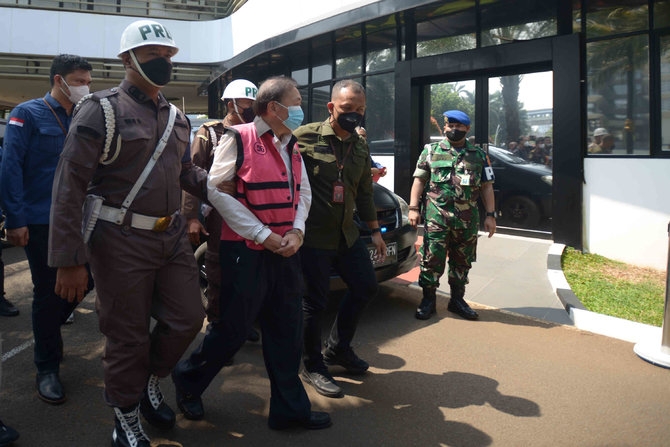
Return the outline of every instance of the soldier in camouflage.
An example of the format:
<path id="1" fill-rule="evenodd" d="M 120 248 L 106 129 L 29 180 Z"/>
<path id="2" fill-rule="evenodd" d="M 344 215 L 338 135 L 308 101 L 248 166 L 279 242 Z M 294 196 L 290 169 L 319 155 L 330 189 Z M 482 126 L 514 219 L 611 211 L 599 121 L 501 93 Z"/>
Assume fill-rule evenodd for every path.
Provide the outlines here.
<path id="1" fill-rule="evenodd" d="M 426 185 L 425 218 L 423 244 L 420 250 L 421 259 L 419 283 L 423 290 L 423 299 L 415 314 L 416 318 L 426 320 L 436 311 L 436 290 L 439 285 L 439 279 L 444 272 L 447 254 L 449 258 L 449 283 L 452 295 L 447 309 L 469 320 L 477 319 L 478 315 L 464 300 L 465 286 L 468 282 L 468 273 L 475 260 L 479 219 L 477 199 L 481 195 L 486 211 L 485 230 L 492 236 L 496 229 L 493 186 L 494 176 L 487 154 L 465 139 L 470 127 L 470 119 L 464 112 L 453 110 L 445 112 L 445 140 L 425 146 L 418 160 L 411 193 L 409 221 L 415 227 L 420 223 L 419 204 Z"/>

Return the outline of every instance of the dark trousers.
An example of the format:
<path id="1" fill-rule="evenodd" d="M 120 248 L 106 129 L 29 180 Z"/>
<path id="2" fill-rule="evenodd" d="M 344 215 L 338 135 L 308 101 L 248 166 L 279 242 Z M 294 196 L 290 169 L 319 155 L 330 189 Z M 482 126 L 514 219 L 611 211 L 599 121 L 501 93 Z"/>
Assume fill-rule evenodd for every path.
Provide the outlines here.
<path id="1" fill-rule="evenodd" d="M 90 261 L 97 285 L 97 310 L 100 330 L 105 336 L 105 346 L 102 358 L 105 388 L 105 400 L 109 406 L 125 407 L 137 404 L 141 399 L 149 376 L 153 374 L 162 377 L 167 377 L 202 327 L 204 315 L 199 288 L 198 271 L 191 247 L 186 237 L 185 219 L 179 215 L 165 232 L 157 232 L 123 227 L 109 222 L 99 221 L 90 239 Z M 152 316 L 157 324 L 151 330 L 150 322 Z"/>
<path id="2" fill-rule="evenodd" d="M 70 303 L 56 295 L 54 290 L 56 282 L 57 269 L 49 267 L 47 263 L 49 225 L 28 225 L 29 241 L 25 248 L 31 272 L 33 285 L 32 322 L 35 342 L 34 353 L 34 361 L 39 373 L 47 373 L 58 372 L 62 354 L 62 347 L 63 343 L 60 328 L 70 314 L 78 304 L 76 300 Z M 93 288 L 92 280 L 89 274 L 89 290 Z"/>
<path id="3" fill-rule="evenodd" d="M 2 245 L 0 242 L 0 298 L 5 296 L 4 279 L 4 262 L 2 258 Z"/>
<path id="4" fill-rule="evenodd" d="M 204 340 L 189 358 L 179 363 L 176 369 L 179 379 L 178 385 L 185 391 L 195 395 L 201 395 L 228 360 L 232 358 L 244 343 L 254 322 L 258 317 L 262 333 L 263 355 L 271 386 L 270 418 L 277 421 L 288 420 L 304 420 L 310 416 L 311 405 L 298 374 L 300 364 L 302 337 L 302 319 L 301 298 L 303 285 L 299 255 L 285 258 L 265 250 L 252 250 L 243 242 L 221 241 L 220 248 L 221 271 L 220 320 L 209 325 Z"/>
<path id="5" fill-rule="evenodd" d="M 336 271 L 347 285 L 348 290 L 342 299 L 338 313 L 327 341 L 328 346 L 335 350 L 349 348 L 361 314 L 370 301 L 376 296 L 378 286 L 367 248 L 360 238 L 349 248 L 343 247 L 338 250 L 327 250 L 305 247 L 301 248 L 302 266 L 306 284 L 306 294 L 303 299 L 304 327 L 304 363 L 307 370 L 312 372 L 326 369 L 321 352 L 322 316 L 327 304 L 331 267 Z"/>

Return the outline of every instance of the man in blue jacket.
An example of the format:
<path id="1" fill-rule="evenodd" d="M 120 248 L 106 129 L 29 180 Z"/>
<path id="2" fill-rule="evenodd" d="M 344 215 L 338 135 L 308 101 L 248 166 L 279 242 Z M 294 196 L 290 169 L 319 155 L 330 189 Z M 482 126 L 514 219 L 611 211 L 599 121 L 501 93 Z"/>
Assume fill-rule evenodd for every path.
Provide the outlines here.
<path id="1" fill-rule="evenodd" d="M 74 105 L 89 92 L 92 66 L 84 59 L 73 55 L 59 55 L 52 62 L 50 73 L 51 90 L 43 98 L 33 99 L 18 105 L 10 115 L 5 134 L 0 181 L 2 206 L 6 215 L 7 238 L 11 244 L 24 247 L 30 266 L 34 290 L 32 312 L 33 330 L 35 342 L 34 359 L 37 369 L 36 384 L 39 398 L 50 404 L 60 404 L 66 400 L 59 377 L 59 366 L 62 356 L 62 342 L 60 327 L 77 305 L 61 299 L 54 291 L 57 270 L 47 266 L 49 223 L 53 178 L 69 127 Z"/>

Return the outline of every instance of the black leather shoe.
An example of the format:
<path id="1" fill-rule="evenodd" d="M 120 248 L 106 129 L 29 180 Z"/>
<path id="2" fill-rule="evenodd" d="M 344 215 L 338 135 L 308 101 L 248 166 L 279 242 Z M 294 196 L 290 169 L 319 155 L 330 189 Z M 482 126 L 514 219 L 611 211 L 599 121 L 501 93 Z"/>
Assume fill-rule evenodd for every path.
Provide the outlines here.
<path id="1" fill-rule="evenodd" d="M 432 288 L 423 288 L 423 298 L 420 304 L 415 313 L 415 318 L 422 320 L 426 320 L 436 313 L 436 290 Z"/>
<path id="2" fill-rule="evenodd" d="M 39 398 L 45 402 L 54 405 L 62 404 L 66 399 L 64 394 L 62 385 L 59 379 L 58 373 L 38 373 L 36 377 L 36 386 Z"/>
<path id="3" fill-rule="evenodd" d="M 451 298 L 448 305 L 448 310 L 459 315 L 465 319 L 470 320 L 474 320 L 478 319 L 478 314 L 462 299 Z"/>
<path id="4" fill-rule="evenodd" d="M 323 355 L 324 363 L 328 366 L 333 366 L 338 365 L 344 367 L 349 374 L 356 375 L 364 374 L 369 369 L 369 364 L 357 356 L 351 347 L 341 350 L 337 350 L 327 347 Z"/>
<path id="5" fill-rule="evenodd" d="M 178 407 L 186 419 L 193 420 L 200 420 L 204 418 L 204 408 L 200 396 L 196 396 L 181 390 L 179 384 L 175 371 L 173 369 L 172 378 L 175 385 L 176 399 Z"/>
<path id="6" fill-rule="evenodd" d="M 19 433 L 15 430 L 10 427 L 6 426 L 1 420 L 0 422 L 0 447 L 5 447 L 11 445 L 12 442 L 16 441 L 19 437 Z"/>
<path id="7" fill-rule="evenodd" d="M 335 380 L 326 372 L 309 372 L 304 369 L 301 375 L 305 382 L 313 386 L 318 393 L 324 396 L 332 398 L 340 398 L 344 396 L 344 393 Z"/>
<path id="8" fill-rule="evenodd" d="M 269 419 L 268 422 L 269 427 L 274 430 L 282 430 L 290 428 L 299 427 L 310 429 L 322 429 L 330 427 L 332 423 L 329 413 L 323 412 L 312 411 L 309 418 L 306 420 L 296 420 L 280 421 Z"/>
<path id="9" fill-rule="evenodd" d="M 150 375 L 143 397 L 140 403 L 140 411 L 142 415 L 150 424 L 158 428 L 165 430 L 171 429 L 175 425 L 176 417 L 174 412 L 165 402 L 158 383 L 159 378 L 155 375 Z"/>
<path id="10" fill-rule="evenodd" d="M 247 341 L 254 342 L 258 342 L 260 339 L 260 335 L 258 331 L 254 328 L 252 328 L 249 333 L 247 337 Z"/>
<path id="11" fill-rule="evenodd" d="M 0 316 L 6 316 L 10 317 L 19 315 L 19 310 L 10 302 L 3 297 L 0 297 Z"/>

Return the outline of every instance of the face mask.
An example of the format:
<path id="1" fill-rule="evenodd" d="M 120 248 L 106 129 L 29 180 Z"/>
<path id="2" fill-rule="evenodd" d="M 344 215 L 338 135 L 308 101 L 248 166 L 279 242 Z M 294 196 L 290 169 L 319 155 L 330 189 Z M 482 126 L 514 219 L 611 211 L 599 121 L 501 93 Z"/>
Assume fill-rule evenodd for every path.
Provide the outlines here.
<path id="1" fill-rule="evenodd" d="M 301 124 L 304 118 L 304 113 L 300 106 L 290 106 L 288 107 L 278 102 L 276 103 L 280 105 L 288 110 L 288 115 L 287 119 L 282 122 L 292 132 L 298 128 Z"/>
<path id="2" fill-rule="evenodd" d="M 85 85 L 79 86 L 69 86 L 63 77 L 62 80 L 65 85 L 70 92 L 69 96 L 62 87 L 59 87 L 62 92 L 66 95 L 70 102 L 76 105 L 84 96 L 89 94 L 89 86 Z"/>
<path id="3" fill-rule="evenodd" d="M 172 64 L 167 59 L 160 57 L 155 58 L 140 64 L 137 60 L 132 50 L 128 50 L 132 59 L 137 67 L 137 70 L 142 77 L 150 84 L 159 88 L 165 85 L 170 81 L 172 72 Z"/>
<path id="4" fill-rule="evenodd" d="M 347 132 L 352 133 L 354 132 L 356 127 L 359 125 L 364 116 L 356 112 L 340 113 L 336 121 L 340 127 Z"/>
<path id="5" fill-rule="evenodd" d="M 461 130 L 451 130 L 446 132 L 446 135 L 449 140 L 455 142 L 461 141 L 465 136 L 468 132 Z"/>
<path id="6" fill-rule="evenodd" d="M 253 110 L 253 107 L 244 108 L 240 107 L 239 110 L 235 101 L 233 101 L 234 106 L 236 114 L 246 123 L 249 123 L 253 121 L 255 117 L 255 114 Z M 242 112 L 239 112 L 241 108 Z"/>

